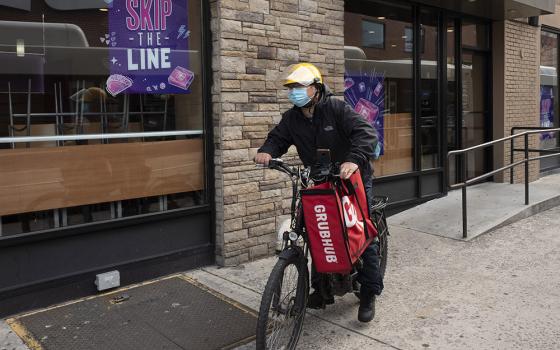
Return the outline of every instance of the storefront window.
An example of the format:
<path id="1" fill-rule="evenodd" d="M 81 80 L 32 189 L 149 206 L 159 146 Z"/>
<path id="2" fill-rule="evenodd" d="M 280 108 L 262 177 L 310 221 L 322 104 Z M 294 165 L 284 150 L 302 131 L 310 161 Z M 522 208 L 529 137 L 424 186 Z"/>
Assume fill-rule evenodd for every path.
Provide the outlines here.
<path id="1" fill-rule="evenodd" d="M 413 120 L 413 55 L 412 8 L 406 5 L 401 6 L 379 3 L 357 1 L 347 5 L 345 15 L 345 70 L 345 99 L 376 128 L 381 146 L 379 159 L 374 162 L 375 176 L 383 176 L 413 171 L 413 147 L 414 143 Z M 377 34 L 362 31 L 363 22 L 381 23 L 384 29 L 384 47 L 366 46 L 363 36 Z"/>
<path id="2" fill-rule="evenodd" d="M 421 27 L 422 43 L 425 49 L 421 51 L 421 64 L 420 119 L 421 147 L 422 169 L 426 169 L 435 168 L 439 166 L 440 135 L 438 117 L 439 113 L 438 78 L 438 26 L 438 15 L 430 12 L 422 11 L 420 17 Z"/>
<path id="3" fill-rule="evenodd" d="M 465 148 L 479 145 L 489 140 L 490 136 L 491 116 L 489 98 L 489 68 L 490 56 L 488 50 L 488 40 L 490 29 L 487 23 L 475 23 L 471 21 L 463 20 L 461 24 L 461 42 L 462 46 L 461 55 L 461 100 L 462 118 L 460 122 L 461 134 L 461 148 Z M 489 149 L 480 149 L 467 153 L 467 178 L 472 178 L 483 174 L 489 170 L 488 161 L 492 158 Z"/>
<path id="4" fill-rule="evenodd" d="M 362 46 L 372 48 L 378 48 L 383 49 L 385 45 L 384 28 L 384 23 L 368 20 L 362 20 Z"/>
<path id="5" fill-rule="evenodd" d="M 0 38 L 0 137 L 123 134 L 157 131 L 189 131 L 179 135 L 160 137 L 136 137 L 129 135 L 116 139 L 98 139 L 0 144 L 0 236 L 39 231 L 189 207 L 206 203 L 203 139 L 203 109 L 201 0 L 161 0 L 146 8 L 115 1 L 80 1 L 51 0 L 33 2 L 31 6 L 1 5 Z"/>
<path id="6" fill-rule="evenodd" d="M 446 126 L 447 150 L 451 151 L 461 148 L 458 144 L 457 131 L 457 95 L 456 64 L 455 60 L 456 52 L 455 48 L 456 44 L 455 19 L 447 20 L 446 28 L 446 68 L 447 85 L 445 89 L 446 97 Z M 455 184 L 457 173 L 456 159 L 452 157 L 449 162 L 448 167 L 449 181 L 449 185 Z"/>
<path id="7" fill-rule="evenodd" d="M 489 27 L 484 23 L 474 22 L 466 20 L 463 20 L 461 28 L 462 32 L 462 45 L 466 47 L 484 49 L 489 49 Z"/>
<path id="8" fill-rule="evenodd" d="M 540 79 L 540 127 L 559 127 L 558 92 L 558 34 L 544 31 L 541 31 L 541 38 Z M 559 140 L 556 133 L 544 133 L 540 135 L 540 149 L 556 149 L 559 145 Z M 545 170 L 556 167 L 560 164 L 560 162 L 557 158 L 541 159 L 541 169 Z"/>

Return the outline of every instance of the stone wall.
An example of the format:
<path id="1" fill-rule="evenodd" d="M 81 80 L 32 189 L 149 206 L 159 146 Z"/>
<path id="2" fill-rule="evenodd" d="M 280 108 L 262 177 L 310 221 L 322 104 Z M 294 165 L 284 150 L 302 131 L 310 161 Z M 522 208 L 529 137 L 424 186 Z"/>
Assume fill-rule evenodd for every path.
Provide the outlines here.
<path id="1" fill-rule="evenodd" d="M 540 96 L 539 68 L 540 64 L 540 29 L 524 23 L 515 21 L 505 21 L 505 50 L 504 54 L 505 66 L 504 93 L 505 97 L 504 108 L 504 136 L 510 135 L 511 128 L 515 126 L 540 126 L 539 116 Z M 537 179 L 539 175 L 539 161 L 530 163 L 530 181 Z M 514 175 L 514 182 L 524 182 L 524 166 L 517 166 Z M 530 136 L 530 148 L 539 148 L 539 135 Z M 505 164 L 509 164 L 510 146 L 508 142 L 505 146 Z M 515 148 L 524 148 L 524 142 L 521 137 L 516 143 Z M 523 152 L 516 152 L 514 160 L 524 159 Z M 508 174 L 506 179 L 510 179 Z M 538 154 L 529 154 L 535 156 Z"/>
<path id="2" fill-rule="evenodd" d="M 217 263 L 223 265 L 234 265 L 270 254 L 275 249 L 276 229 L 289 212 L 291 189 L 285 176 L 269 170 L 257 169 L 252 160 L 257 150 L 262 144 L 269 130 L 279 122 L 282 112 L 291 106 L 287 100 L 285 91 L 278 82 L 281 71 L 291 64 L 306 61 L 316 64 L 324 75 L 326 83 L 338 94 L 343 94 L 344 56 L 343 46 L 344 42 L 344 0 L 210 0 L 213 43 L 213 87 L 212 94 L 215 141 L 216 204 L 217 218 L 216 229 Z M 292 149 L 285 159 L 296 162 L 295 153 Z"/>

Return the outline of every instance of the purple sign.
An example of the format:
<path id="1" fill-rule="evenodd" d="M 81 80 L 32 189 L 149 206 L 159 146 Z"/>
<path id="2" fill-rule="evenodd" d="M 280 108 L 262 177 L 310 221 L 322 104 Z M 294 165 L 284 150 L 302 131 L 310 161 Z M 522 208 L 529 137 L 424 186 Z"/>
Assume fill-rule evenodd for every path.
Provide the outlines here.
<path id="1" fill-rule="evenodd" d="M 554 127 L 554 96 L 553 87 L 551 86 L 542 85 L 541 88 L 540 114 L 540 127 Z M 554 133 L 541 133 L 541 140 L 551 139 L 554 138 Z"/>
<path id="2" fill-rule="evenodd" d="M 188 43 L 190 32 L 188 25 L 188 11 L 187 0 L 106 0 L 109 4 L 109 32 L 100 38 L 102 44 L 106 44 L 109 48 L 109 62 L 111 74 L 106 83 L 107 90 L 111 95 L 115 96 L 121 93 L 180 94 L 190 93 L 189 88 L 194 79 L 194 73 L 189 70 Z"/>
<path id="3" fill-rule="evenodd" d="M 384 93 L 385 89 L 383 76 L 375 73 L 369 74 L 350 74 L 346 71 L 345 78 L 345 101 L 350 104 L 358 114 L 362 115 L 377 131 L 380 150 L 379 155 L 384 155 L 384 118 L 383 114 L 384 108 Z"/>

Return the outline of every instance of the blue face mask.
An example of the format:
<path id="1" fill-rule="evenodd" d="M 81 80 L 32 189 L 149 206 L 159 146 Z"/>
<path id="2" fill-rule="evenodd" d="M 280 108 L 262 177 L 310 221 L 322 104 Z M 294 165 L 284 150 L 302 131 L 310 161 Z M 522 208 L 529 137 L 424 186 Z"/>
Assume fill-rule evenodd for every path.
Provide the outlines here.
<path id="1" fill-rule="evenodd" d="M 311 100 L 311 99 L 307 94 L 307 89 L 306 87 L 303 87 L 299 88 L 294 88 L 289 90 L 288 97 L 291 102 L 295 105 L 299 107 L 303 107 L 308 104 Z"/>

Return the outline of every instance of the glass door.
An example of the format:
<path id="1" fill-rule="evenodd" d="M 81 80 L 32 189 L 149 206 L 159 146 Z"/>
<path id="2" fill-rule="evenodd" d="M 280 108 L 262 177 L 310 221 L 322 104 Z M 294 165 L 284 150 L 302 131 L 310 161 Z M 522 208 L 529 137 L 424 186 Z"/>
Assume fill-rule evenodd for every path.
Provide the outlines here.
<path id="1" fill-rule="evenodd" d="M 445 43 L 446 51 L 446 74 L 445 99 L 445 110 L 447 151 L 452 151 L 459 148 L 458 126 L 457 128 L 458 121 L 457 119 L 458 109 L 457 82 L 458 76 L 456 60 L 456 45 L 457 41 L 456 23 L 456 19 L 448 19 L 446 23 Z M 458 163 L 456 158 L 450 158 L 448 168 L 445 170 L 449 176 L 448 180 L 450 186 L 458 181 L 457 176 Z"/>
<path id="2" fill-rule="evenodd" d="M 461 148 L 466 148 L 478 145 L 487 141 L 487 126 L 489 122 L 488 93 L 487 85 L 488 77 L 488 61 L 487 54 L 468 50 L 463 50 L 462 55 L 462 68 L 461 70 L 462 90 Z M 472 178 L 481 175 L 486 171 L 487 155 L 487 151 L 483 149 L 468 153 L 467 162 L 467 177 Z"/>
<path id="3" fill-rule="evenodd" d="M 447 126 L 446 131 L 448 151 L 467 148 L 489 141 L 491 126 L 491 116 L 489 98 L 489 83 L 490 79 L 489 28 L 487 24 L 466 20 L 448 19 L 446 26 L 447 77 L 446 96 L 446 118 Z M 488 171 L 491 160 L 491 153 L 487 150 L 478 150 L 468 154 L 466 163 L 467 169 L 467 178 L 471 178 L 481 175 Z M 450 158 L 448 172 L 450 185 L 461 181 L 462 167 L 462 160 L 458 158 Z"/>

